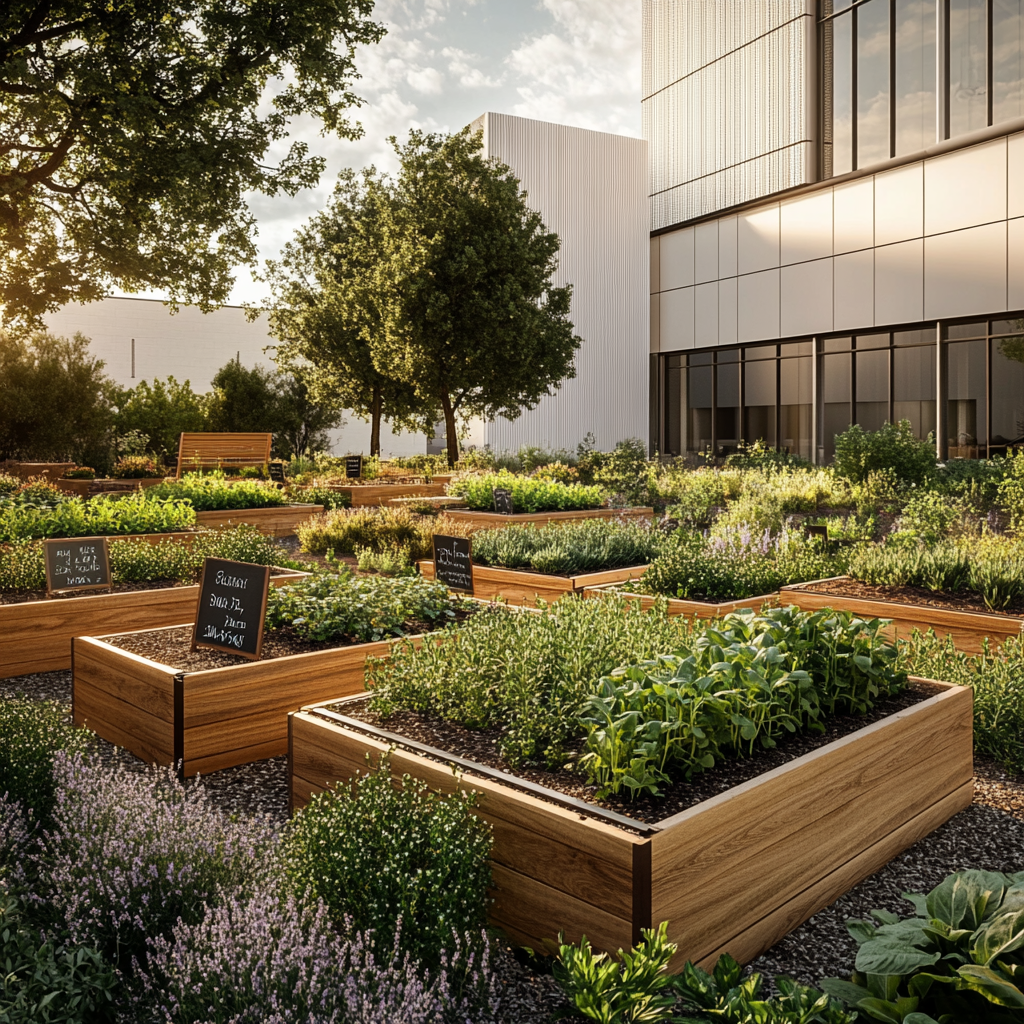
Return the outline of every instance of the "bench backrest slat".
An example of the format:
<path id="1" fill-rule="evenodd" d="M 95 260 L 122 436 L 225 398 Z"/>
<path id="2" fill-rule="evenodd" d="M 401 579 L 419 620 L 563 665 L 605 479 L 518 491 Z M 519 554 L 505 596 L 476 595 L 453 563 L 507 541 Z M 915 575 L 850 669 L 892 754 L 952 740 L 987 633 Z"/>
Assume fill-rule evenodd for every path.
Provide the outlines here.
<path id="1" fill-rule="evenodd" d="M 226 464 L 233 467 L 261 466 L 269 462 L 272 442 L 272 433 L 183 433 L 180 436 L 176 477 L 180 478 L 183 472 L 195 468 L 219 468 Z"/>

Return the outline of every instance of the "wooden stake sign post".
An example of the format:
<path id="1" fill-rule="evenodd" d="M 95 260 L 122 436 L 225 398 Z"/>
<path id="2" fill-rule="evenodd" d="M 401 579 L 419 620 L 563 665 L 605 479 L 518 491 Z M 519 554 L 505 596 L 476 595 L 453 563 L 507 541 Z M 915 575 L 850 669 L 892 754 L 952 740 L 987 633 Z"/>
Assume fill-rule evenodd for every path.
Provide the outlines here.
<path id="1" fill-rule="evenodd" d="M 444 536 L 434 534 L 433 539 L 433 559 L 435 579 L 446 584 L 450 589 L 473 593 L 473 568 L 471 554 L 471 541 L 466 538 Z"/>
<path id="2" fill-rule="evenodd" d="M 514 508 L 512 494 L 510 490 L 501 488 L 493 488 L 493 497 L 495 512 L 499 514 L 510 515 L 514 514 Z"/>
<path id="3" fill-rule="evenodd" d="M 354 456 L 346 456 L 345 461 L 346 477 L 349 479 L 361 479 L 363 466 L 362 465 L 363 459 L 361 454 Z"/>
<path id="4" fill-rule="evenodd" d="M 112 583 L 110 571 L 108 542 L 106 537 L 44 540 L 45 573 L 48 594 L 75 591 L 98 590 L 112 590 Z"/>
<path id="5" fill-rule="evenodd" d="M 237 655 L 252 660 L 258 660 L 261 654 L 271 567 L 207 557 L 204 565 L 191 649 L 207 648 Z"/>

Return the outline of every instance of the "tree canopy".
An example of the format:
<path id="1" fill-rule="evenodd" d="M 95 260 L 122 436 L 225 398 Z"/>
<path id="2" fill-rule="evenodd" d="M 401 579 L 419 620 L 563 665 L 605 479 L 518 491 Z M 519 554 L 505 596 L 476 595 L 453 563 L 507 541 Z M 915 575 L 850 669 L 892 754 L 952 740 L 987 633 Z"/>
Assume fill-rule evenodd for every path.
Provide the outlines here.
<path id="1" fill-rule="evenodd" d="M 321 120 L 324 130 L 352 139 L 361 131 L 345 114 L 358 101 L 352 88 L 355 46 L 380 40 L 384 28 L 370 20 L 374 0 L 49 0 L 8 0 L 0 8 L 0 313 L 6 323 L 35 323 L 43 312 L 72 300 L 93 301 L 113 284 L 127 290 L 163 288 L 174 301 L 195 302 L 205 310 L 225 301 L 232 283 L 232 267 L 255 261 L 255 222 L 245 200 L 246 192 L 292 193 L 317 181 L 323 162 L 296 140 L 273 162 L 267 153 L 288 134 L 290 122 L 303 113 Z"/>

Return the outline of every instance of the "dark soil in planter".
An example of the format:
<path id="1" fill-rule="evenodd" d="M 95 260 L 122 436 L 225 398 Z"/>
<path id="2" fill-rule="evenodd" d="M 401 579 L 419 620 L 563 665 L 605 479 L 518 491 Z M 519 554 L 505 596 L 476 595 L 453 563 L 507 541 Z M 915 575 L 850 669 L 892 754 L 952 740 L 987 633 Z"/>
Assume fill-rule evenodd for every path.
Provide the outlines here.
<path id="1" fill-rule="evenodd" d="M 867 584 L 853 579 L 844 578 L 801 585 L 802 591 L 859 599 L 869 599 L 909 605 L 918 605 L 964 612 L 979 612 L 987 614 L 1014 616 L 1024 615 L 1024 602 L 1005 609 L 995 610 L 988 607 L 980 596 L 975 594 L 953 595 L 933 592 L 924 588 L 909 586 L 899 587 Z"/>
<path id="2" fill-rule="evenodd" d="M 616 812 L 644 823 L 655 823 L 783 765 L 803 755 L 942 692 L 942 687 L 918 682 L 900 694 L 878 702 L 871 712 L 863 716 L 841 715 L 827 721 L 825 733 L 801 733 L 780 740 L 775 748 L 756 751 L 752 756 L 725 761 L 687 781 L 681 779 L 662 786 L 663 797 L 642 796 L 630 803 L 628 792 L 602 800 L 596 798 L 596 786 L 588 784 L 584 776 L 564 769 L 551 771 L 536 767 L 511 768 L 497 750 L 498 730 L 475 731 L 436 717 L 410 711 L 400 711 L 385 720 L 371 710 L 366 697 L 331 705 L 333 711 L 452 754 L 514 775 L 558 792 Z"/>
<path id="3" fill-rule="evenodd" d="M 191 650 L 192 626 L 115 635 L 102 638 L 105 643 L 188 673 L 245 664 L 255 664 L 250 660 L 239 656 L 206 649 Z M 290 627 L 264 631 L 261 662 L 299 654 L 331 650 L 362 644 L 368 642 L 357 638 L 343 638 L 327 641 L 314 641 L 299 637 Z M 403 626 L 408 636 L 432 632 L 441 627 L 438 623 L 408 621 Z M 460 622 L 471 613 L 459 612 L 455 618 Z"/>
<path id="4" fill-rule="evenodd" d="M 106 594 L 108 591 L 100 589 L 49 594 L 44 589 L 32 591 L 0 591 L 0 606 L 26 603 L 34 601 L 57 600 L 65 600 Z M 110 592 L 117 594 L 122 593 L 143 592 L 163 589 L 193 586 L 199 582 L 189 583 L 167 579 L 134 583 L 122 583 L 114 584 Z M 272 568 L 271 576 L 281 576 L 293 570 L 280 570 L 275 572 Z"/>

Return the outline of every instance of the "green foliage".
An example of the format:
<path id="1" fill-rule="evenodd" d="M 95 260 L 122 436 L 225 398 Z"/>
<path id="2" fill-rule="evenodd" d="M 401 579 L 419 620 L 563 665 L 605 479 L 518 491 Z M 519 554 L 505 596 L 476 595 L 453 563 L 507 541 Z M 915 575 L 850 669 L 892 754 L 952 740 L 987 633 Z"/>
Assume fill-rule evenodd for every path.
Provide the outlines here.
<path id="1" fill-rule="evenodd" d="M 734 528 L 711 538 L 691 533 L 678 533 L 671 544 L 651 564 L 638 582 L 628 585 L 633 591 L 676 598 L 713 601 L 742 599 L 770 594 L 783 585 L 829 577 L 841 572 L 844 561 L 844 552 L 831 552 L 818 539 L 807 539 L 802 534 L 785 532 L 773 538 L 768 530 L 756 536 L 744 528 Z"/>
<path id="2" fill-rule="evenodd" d="M 408 547 L 411 559 L 431 558 L 433 532 L 461 536 L 466 531 L 444 517 L 425 517 L 403 507 L 394 508 L 386 507 L 362 507 L 350 510 L 337 510 L 312 517 L 297 526 L 296 531 L 303 551 L 324 554 L 331 551 L 341 554 L 355 554 L 358 549 L 369 549 L 380 552 L 390 550 L 397 546 Z"/>
<path id="3" fill-rule="evenodd" d="M 601 487 L 576 484 L 568 485 L 536 478 L 518 476 L 506 471 L 496 473 L 465 477 L 452 481 L 448 488 L 448 494 L 463 498 L 471 509 L 485 511 L 494 511 L 493 491 L 496 487 L 511 490 L 514 512 L 529 513 L 600 508 L 603 503 L 603 493 Z"/>
<path id="4" fill-rule="evenodd" d="M 80 466 L 66 471 L 63 475 L 63 479 L 93 480 L 96 476 L 95 470 L 91 467 L 84 466 Z"/>
<path id="5" fill-rule="evenodd" d="M 999 503 L 1009 515 L 1012 529 L 1024 533 L 1024 448 L 1020 448 L 1005 460 L 1006 476 L 998 486 L 997 495 Z"/>
<path id="6" fill-rule="evenodd" d="M 10 497 L 17 493 L 22 486 L 23 482 L 19 477 L 0 472 L 0 498 Z"/>
<path id="7" fill-rule="evenodd" d="M 601 1024 L 641 1024 L 673 1020 L 672 1009 L 676 1001 L 673 991 L 673 978 L 668 972 L 668 964 L 678 947 L 667 939 L 667 922 L 663 922 L 658 929 L 641 929 L 642 941 L 630 951 L 619 949 L 617 958 L 611 960 L 606 953 L 595 954 L 584 935 L 578 945 L 565 943 L 563 934 L 559 935 L 559 956 L 553 967 L 553 976 L 573 1004 L 576 1013 Z"/>
<path id="8" fill-rule="evenodd" d="M 652 504 L 656 495 L 657 464 L 649 460 L 646 443 L 637 438 L 631 438 L 617 443 L 613 451 L 602 458 L 600 466 L 593 473 L 594 482 L 600 485 L 618 501 L 633 506 L 647 506 Z"/>
<path id="9" fill-rule="evenodd" d="M 964 496 L 951 494 L 929 489 L 919 491 L 911 496 L 904 507 L 898 523 L 899 531 L 928 544 L 932 544 L 949 535 L 959 534 L 978 529 L 977 510 L 969 507 Z"/>
<path id="10" fill-rule="evenodd" d="M 827 979 L 822 983 L 827 992 L 855 1008 L 868 1020 L 899 1024 L 923 1024 L 940 1020 L 945 1024 L 1008 1024 L 1024 1020 L 1024 872 L 1011 875 L 996 872 L 969 870 L 951 874 L 927 895 L 904 894 L 917 911 L 915 916 L 903 919 L 884 910 L 871 911 L 872 920 L 849 920 L 846 925 L 859 945 L 852 980 Z"/>
<path id="11" fill-rule="evenodd" d="M 351 91 L 356 47 L 378 41 L 385 29 L 370 19 L 370 0 L 289 0 L 270 9 L 245 5 L 229 9 L 211 0 L 195 0 L 182 8 L 163 2 L 140 6 L 74 4 L 40 7 L 24 2 L 5 4 L 0 15 L 0 77 L 7 85 L 0 101 L 0 202 L 6 212 L 0 227 L 0 306 L 5 320 L 31 321 L 66 302 L 98 300 L 114 284 L 130 292 L 164 288 L 175 302 L 197 302 L 205 311 L 227 300 L 234 266 L 256 262 L 256 229 L 246 195 L 292 193 L 315 184 L 325 163 L 300 140 L 287 141 L 295 119 L 310 117 L 319 130 L 344 138 L 357 138 L 361 129 L 344 115 L 358 101 Z"/>
<path id="12" fill-rule="evenodd" d="M 971 507 L 983 512 L 988 510 L 996 500 L 999 486 L 1005 477 L 1008 466 L 1006 458 L 990 459 L 953 459 L 940 466 L 932 484 L 938 491 L 963 499 Z"/>
<path id="13" fill-rule="evenodd" d="M 385 717 L 400 709 L 422 711 L 476 729 L 499 729 L 498 748 L 513 767 L 529 760 L 561 768 L 583 732 L 579 717 L 588 695 L 595 691 L 599 679 L 621 665 L 683 647 L 693 628 L 683 617 L 667 618 L 662 608 L 644 612 L 637 603 L 613 597 L 585 601 L 565 600 L 536 614 L 501 608 L 484 609 L 448 632 L 441 643 L 396 649 L 388 660 L 371 662 L 367 669 L 367 687 L 372 690 L 372 706 Z"/>
<path id="14" fill-rule="evenodd" d="M 586 752 L 579 762 L 604 795 L 628 792 L 659 794 L 659 784 L 682 774 L 687 778 L 726 759 L 751 755 L 759 748 L 772 748 L 785 733 L 824 731 L 824 720 L 841 713 L 865 714 L 878 700 L 903 689 L 907 677 L 895 667 L 896 647 L 881 640 L 882 620 L 865 621 L 827 610 L 812 613 L 789 608 L 767 610 L 757 617 L 752 611 L 735 613 L 696 634 L 684 651 L 620 669 L 603 679 L 587 702 L 582 721 L 586 728 Z"/>
<path id="15" fill-rule="evenodd" d="M 769 445 L 762 438 L 750 443 L 740 442 L 735 453 L 729 455 L 725 461 L 728 466 L 744 469 L 760 469 L 770 472 L 781 469 L 810 468 L 811 464 L 805 459 Z"/>
<path id="16" fill-rule="evenodd" d="M 354 577 L 350 574 L 318 573 L 304 580 L 272 589 L 267 597 L 267 628 L 291 627 L 299 636 L 318 641 L 350 639 L 366 642 L 406 635 L 406 623 L 428 623 L 439 626 L 453 620 L 460 601 L 449 594 L 446 586 L 417 576 L 394 578 L 383 576 Z"/>
<path id="17" fill-rule="evenodd" d="M 844 1010 L 840 1001 L 812 988 L 798 984 L 793 979 L 783 976 L 775 977 L 776 996 L 766 999 L 761 996 L 762 977 L 757 973 L 744 977 L 743 967 L 725 953 L 719 958 L 711 974 L 688 962 L 674 983 L 686 1006 L 702 1013 L 700 1019 L 680 1018 L 678 1024 L 704 1024 L 708 1021 L 719 1021 L 723 1024 L 853 1024 L 859 1015 Z"/>
<path id="18" fill-rule="evenodd" d="M 406 546 L 396 544 L 378 551 L 371 548 L 357 548 L 355 553 L 359 570 L 365 572 L 375 572 L 385 575 L 394 575 L 405 576 L 417 574 L 417 569 L 412 563 L 410 549 Z"/>
<path id="19" fill-rule="evenodd" d="M 155 502 L 168 501 L 189 502 L 196 511 L 219 511 L 279 507 L 288 504 L 289 498 L 273 484 L 254 480 L 228 481 L 221 471 L 208 474 L 187 473 L 178 480 L 168 481 L 147 489 L 143 492 L 147 500 Z"/>
<path id="20" fill-rule="evenodd" d="M 107 466 L 112 415 L 110 404 L 114 386 L 103 372 L 104 362 L 89 355 L 89 340 L 78 332 L 71 341 L 42 332 L 22 337 L 0 330 L 0 459 L 20 459 L 28 461 L 67 461 L 97 466 Z M 4 309 L 3 293 L 9 284 L 0 269 L 0 319 L 10 319 L 20 309 L 20 302 Z M 0 242 L 0 267 L 19 258 Z M 4 194 L 4 157 L 0 156 L 0 197 Z M 0 221 L 0 240 L 5 236 L 4 221 Z M 0 99 L 0 111 L 9 99 Z"/>
<path id="21" fill-rule="evenodd" d="M 0 1019 L 6 1024 L 83 1024 L 104 1019 L 109 1012 L 117 982 L 113 968 L 97 950 L 88 946 L 63 944 L 54 936 L 45 936 L 29 922 L 18 900 L 5 892 L 0 883 Z"/>
<path id="22" fill-rule="evenodd" d="M 345 509 L 351 507 L 351 498 L 349 494 L 324 486 L 313 485 L 306 487 L 292 488 L 289 495 L 292 502 L 299 503 L 317 504 L 323 506 L 325 510 Z"/>
<path id="23" fill-rule="evenodd" d="M 865 431 L 858 425 L 854 424 L 835 438 L 834 471 L 841 477 L 855 483 L 864 483 L 872 471 L 890 469 L 901 482 L 921 484 L 936 472 L 936 457 L 934 439 L 930 436 L 925 440 L 917 440 L 909 421 L 901 420 L 897 426 L 887 422 L 878 431 Z"/>
<path id="24" fill-rule="evenodd" d="M 298 894 L 324 901 L 338 925 L 370 933 L 375 949 L 385 958 L 398 942 L 417 962 L 431 970 L 439 968 L 443 951 L 451 947 L 453 931 L 460 935 L 483 929 L 489 904 L 491 832 L 489 826 L 474 814 L 475 797 L 460 790 L 447 798 L 430 791 L 426 784 L 405 774 L 400 788 L 393 787 L 388 757 L 382 756 L 377 769 L 359 777 L 353 785 L 317 794 L 293 818 L 282 839 L 287 873 Z"/>
<path id="25" fill-rule="evenodd" d="M 18 503 L 0 504 L 0 542 L 32 538 L 156 533 L 185 531 L 195 525 L 195 510 L 189 503 L 178 500 L 163 500 L 151 493 L 156 487 L 145 493 L 137 493 L 122 497 L 81 499 L 68 497 L 53 508 Z"/>
<path id="26" fill-rule="evenodd" d="M 145 456 L 124 456 L 118 459 L 111 471 L 111 477 L 118 479 L 146 479 L 160 477 L 164 475 L 153 460 Z"/>
<path id="27" fill-rule="evenodd" d="M 682 474 L 673 482 L 672 491 L 667 497 L 670 503 L 665 514 L 687 527 L 701 529 L 708 528 L 726 504 L 726 493 L 721 474 L 714 469 L 702 468 L 692 472 Z"/>
<path id="28" fill-rule="evenodd" d="M 47 826 L 56 801 L 55 781 L 52 772 L 55 753 L 62 750 L 72 752 L 88 750 L 92 735 L 85 730 L 75 728 L 68 720 L 67 708 L 56 702 L 30 700 L 25 697 L 1 695 L 0 700 L 0 799 L 6 793 L 11 800 L 18 802 L 31 820 Z"/>
<path id="29" fill-rule="evenodd" d="M 939 638 L 931 631 L 923 635 L 916 631 L 902 649 L 902 667 L 911 674 L 971 687 L 973 691 L 974 749 L 979 756 L 990 757 L 1011 773 L 1024 774 L 1024 745 L 1020 742 L 1024 732 L 1024 640 L 1015 636 L 999 646 L 990 646 L 986 639 L 980 654 L 970 654 L 957 650 L 950 636 Z"/>
<path id="30" fill-rule="evenodd" d="M 653 529 L 649 523 L 632 520 L 582 520 L 559 525 L 514 525 L 499 529 L 477 531 L 473 535 L 473 558 L 476 563 L 513 569 L 531 569 L 538 572 L 571 575 L 614 568 L 645 565 L 667 545 L 666 537 Z"/>
<path id="31" fill-rule="evenodd" d="M 133 388 L 118 391 L 115 400 L 117 410 L 114 421 L 115 429 L 122 438 L 132 435 L 146 437 L 142 451 L 123 452 L 138 455 L 146 454 L 148 445 L 163 460 L 175 458 L 178 454 L 180 433 L 200 432 L 205 429 L 209 396 L 194 393 L 188 380 L 179 383 L 173 376 L 168 376 L 165 382 L 155 378 L 152 382 L 142 381 Z"/>

